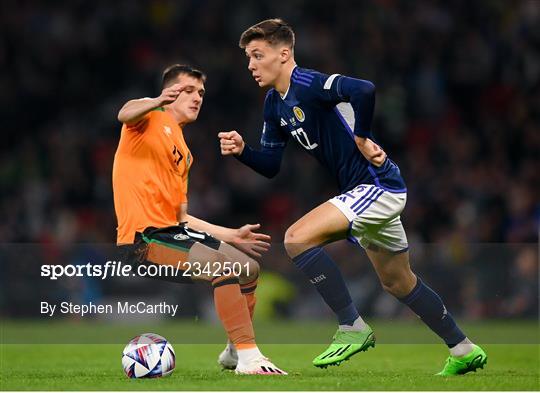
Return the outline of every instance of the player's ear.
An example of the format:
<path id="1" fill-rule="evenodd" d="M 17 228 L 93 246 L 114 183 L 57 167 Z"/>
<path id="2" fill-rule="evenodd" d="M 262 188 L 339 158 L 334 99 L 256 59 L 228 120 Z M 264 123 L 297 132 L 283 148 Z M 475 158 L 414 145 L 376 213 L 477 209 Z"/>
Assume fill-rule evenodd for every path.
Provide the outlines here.
<path id="1" fill-rule="evenodd" d="M 291 49 L 287 47 L 283 47 L 280 51 L 280 59 L 282 63 L 286 63 L 291 57 L 292 53 Z"/>

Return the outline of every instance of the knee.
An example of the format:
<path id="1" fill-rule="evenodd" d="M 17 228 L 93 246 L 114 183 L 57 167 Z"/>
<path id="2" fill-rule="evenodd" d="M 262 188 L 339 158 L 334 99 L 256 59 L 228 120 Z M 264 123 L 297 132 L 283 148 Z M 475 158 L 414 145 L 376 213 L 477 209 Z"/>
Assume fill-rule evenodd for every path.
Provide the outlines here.
<path id="1" fill-rule="evenodd" d="M 385 279 L 381 279 L 381 285 L 384 290 L 388 293 L 396 297 L 400 297 L 401 293 L 401 289 L 398 281 L 397 280 Z"/>
<path id="2" fill-rule="evenodd" d="M 302 234 L 301 229 L 293 226 L 288 228 L 285 234 L 284 239 L 284 244 L 286 251 L 290 258 L 293 258 L 304 251 L 309 247 L 306 248 L 307 240 Z"/>
<path id="3" fill-rule="evenodd" d="M 296 236 L 297 238 L 297 233 L 295 229 L 293 227 L 289 227 L 286 231 L 284 237 L 284 244 L 286 248 L 295 242 Z"/>
<path id="4" fill-rule="evenodd" d="M 243 268 L 242 270 L 245 280 L 246 283 L 252 282 L 256 280 L 258 278 L 260 271 L 260 265 L 254 260 L 250 259 L 245 266 L 246 267 L 245 271 Z"/>
<path id="5" fill-rule="evenodd" d="M 257 261 L 251 258 L 247 258 L 243 260 L 234 259 L 225 252 L 217 251 L 214 253 L 215 261 L 219 261 L 219 269 L 214 273 L 218 273 L 222 275 L 233 276 L 239 279 L 241 284 L 252 282 L 258 278 L 260 271 L 260 266 Z"/>
<path id="6" fill-rule="evenodd" d="M 412 288 L 409 281 L 407 277 L 399 276 L 389 277 L 381 278 L 380 282 L 384 290 L 388 293 L 398 298 L 401 298 L 406 296 L 411 292 Z"/>

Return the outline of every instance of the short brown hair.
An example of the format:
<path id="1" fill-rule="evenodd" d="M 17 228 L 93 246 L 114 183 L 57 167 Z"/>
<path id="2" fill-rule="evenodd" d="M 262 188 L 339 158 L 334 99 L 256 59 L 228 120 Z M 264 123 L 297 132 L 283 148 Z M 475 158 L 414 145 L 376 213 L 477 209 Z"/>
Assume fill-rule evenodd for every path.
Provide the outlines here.
<path id="1" fill-rule="evenodd" d="M 186 74 L 200 80 L 204 83 L 206 80 L 206 75 L 200 70 L 196 69 L 189 65 L 178 64 L 174 64 L 166 68 L 163 73 L 162 78 L 162 88 L 167 87 L 175 82 L 178 76 L 182 74 Z"/>
<path id="2" fill-rule="evenodd" d="M 239 43 L 240 48 L 244 49 L 252 40 L 263 40 L 267 42 L 271 45 L 281 44 L 285 44 L 291 48 L 294 48 L 295 42 L 295 36 L 291 26 L 281 19 L 277 18 L 273 19 L 267 19 L 252 26 L 243 32 L 240 38 Z"/>

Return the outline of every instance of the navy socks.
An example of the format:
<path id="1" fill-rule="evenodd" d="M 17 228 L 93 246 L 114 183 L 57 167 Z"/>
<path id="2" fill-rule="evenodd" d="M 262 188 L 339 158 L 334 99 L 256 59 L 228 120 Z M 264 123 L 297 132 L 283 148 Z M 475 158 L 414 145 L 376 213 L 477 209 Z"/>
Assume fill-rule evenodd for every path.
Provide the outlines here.
<path id="1" fill-rule="evenodd" d="M 298 268 L 303 271 L 310 281 L 315 287 L 329 307 L 333 310 L 337 317 L 340 325 L 353 325 L 354 321 L 360 316 L 354 305 L 342 275 L 338 267 L 326 252 L 320 247 L 315 247 L 305 251 L 293 258 L 293 261 Z"/>
<path id="2" fill-rule="evenodd" d="M 413 290 L 406 297 L 398 299 L 403 303 L 407 305 L 411 310 L 417 314 L 428 327 L 444 340 L 447 345 L 451 348 L 464 340 L 466 336 L 462 332 L 457 325 L 451 314 L 447 311 L 440 297 L 417 276 L 417 283 Z"/>
<path id="3" fill-rule="evenodd" d="M 340 325 L 353 325 L 354 321 L 360 316 L 353 303 L 340 270 L 326 252 L 320 247 L 315 247 L 305 251 L 293 258 L 293 262 L 308 278 L 315 287 L 329 307 L 333 310 L 337 317 Z M 421 279 L 417 277 L 417 283 L 413 290 L 406 297 L 398 299 L 419 316 L 428 327 L 444 340 L 450 349 L 467 338 L 457 325 L 451 314 L 446 309 L 440 297 L 429 287 L 423 283 Z"/>

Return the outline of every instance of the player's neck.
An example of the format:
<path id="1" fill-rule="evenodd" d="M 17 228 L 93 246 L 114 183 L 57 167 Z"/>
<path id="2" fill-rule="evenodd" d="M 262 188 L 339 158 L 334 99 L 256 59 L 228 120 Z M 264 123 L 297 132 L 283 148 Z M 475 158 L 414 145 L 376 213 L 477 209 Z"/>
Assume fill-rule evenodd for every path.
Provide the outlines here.
<path id="1" fill-rule="evenodd" d="M 172 117 L 178 125 L 182 128 L 187 124 L 187 120 L 182 116 L 174 110 L 175 109 L 168 105 L 164 107 L 165 111 Z"/>
<path id="2" fill-rule="evenodd" d="M 283 69 L 274 86 L 274 87 L 282 97 L 288 91 L 290 83 L 291 76 L 293 71 L 296 64 L 293 60 L 284 65 Z"/>

